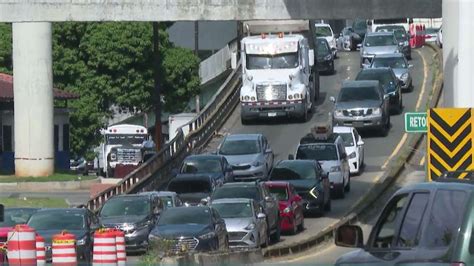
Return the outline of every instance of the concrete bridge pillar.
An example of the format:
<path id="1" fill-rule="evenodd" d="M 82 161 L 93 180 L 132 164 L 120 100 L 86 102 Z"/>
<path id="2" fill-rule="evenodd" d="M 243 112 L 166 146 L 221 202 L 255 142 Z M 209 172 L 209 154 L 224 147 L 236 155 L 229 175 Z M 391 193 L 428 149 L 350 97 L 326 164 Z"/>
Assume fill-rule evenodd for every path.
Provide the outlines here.
<path id="1" fill-rule="evenodd" d="M 472 89 L 474 82 L 474 77 L 473 73 L 474 67 L 474 35 L 470 33 L 474 27 L 474 20 L 471 18 L 474 13 L 474 1 L 462 0 L 443 0 L 442 8 L 443 16 L 443 56 L 444 78 L 444 99 L 443 106 L 448 107 L 474 107 L 474 90 Z"/>
<path id="2" fill-rule="evenodd" d="M 54 170 L 54 151 L 53 138 L 54 132 L 53 113 L 52 54 L 52 27 L 51 23 L 36 22 L 32 23 L 21 22 L 12 24 L 13 38 L 13 63 L 14 85 L 14 104 L 15 174 L 20 177 L 31 176 L 47 176 L 52 174 Z"/>

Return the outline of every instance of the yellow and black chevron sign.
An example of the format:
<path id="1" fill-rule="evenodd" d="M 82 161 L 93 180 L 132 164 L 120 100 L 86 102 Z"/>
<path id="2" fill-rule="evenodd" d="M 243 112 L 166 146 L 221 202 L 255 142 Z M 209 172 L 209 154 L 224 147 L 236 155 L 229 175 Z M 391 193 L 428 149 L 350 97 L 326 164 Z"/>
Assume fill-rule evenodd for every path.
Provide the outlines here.
<path id="1" fill-rule="evenodd" d="M 428 115 L 428 134 L 427 132 L 428 143 L 427 151 L 428 157 L 427 163 L 428 177 L 429 181 L 436 179 L 446 171 L 467 170 L 474 170 L 474 162 L 473 158 L 474 154 L 474 108 L 434 108 L 429 110 Z M 464 178 L 465 174 L 461 174 L 458 178 Z"/>

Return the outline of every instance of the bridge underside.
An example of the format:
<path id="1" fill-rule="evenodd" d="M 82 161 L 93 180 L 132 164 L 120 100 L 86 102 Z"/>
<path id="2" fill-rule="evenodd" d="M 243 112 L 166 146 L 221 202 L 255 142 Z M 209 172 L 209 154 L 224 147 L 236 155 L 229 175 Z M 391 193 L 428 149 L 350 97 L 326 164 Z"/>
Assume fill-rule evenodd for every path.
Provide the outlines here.
<path id="1" fill-rule="evenodd" d="M 437 18 L 442 16 L 442 0 L 0 0 L 0 22 L 89 21 L 183 21 L 206 20 L 236 20 L 271 19 L 343 19 L 366 18 L 397 18 L 401 17 L 422 18 Z"/>

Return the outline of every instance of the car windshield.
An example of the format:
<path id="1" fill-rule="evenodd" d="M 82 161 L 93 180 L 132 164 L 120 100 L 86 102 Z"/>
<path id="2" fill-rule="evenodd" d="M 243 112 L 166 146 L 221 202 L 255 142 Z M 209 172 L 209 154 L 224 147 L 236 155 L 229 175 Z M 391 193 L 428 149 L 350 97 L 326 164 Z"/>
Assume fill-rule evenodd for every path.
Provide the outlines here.
<path id="1" fill-rule="evenodd" d="M 390 57 L 384 58 L 376 57 L 373 59 L 372 66 L 372 67 L 377 68 L 382 67 L 399 68 L 406 68 L 408 67 L 405 61 L 402 57 Z"/>
<path id="2" fill-rule="evenodd" d="M 284 162 L 280 163 L 273 169 L 271 173 L 270 180 L 292 180 L 311 179 L 316 179 L 314 167 L 311 163 L 304 162 L 292 161 L 290 162 Z"/>
<path id="3" fill-rule="evenodd" d="M 274 197 L 278 200 L 288 200 L 288 192 L 286 188 L 284 187 L 270 187 L 268 188 L 273 197 Z"/>
<path id="4" fill-rule="evenodd" d="M 375 87 L 345 87 L 340 91 L 338 102 L 364 101 L 367 100 L 380 100 L 380 96 Z"/>
<path id="5" fill-rule="evenodd" d="M 308 144 L 304 145 L 299 145 L 296 156 L 297 159 L 307 159 L 321 161 L 333 161 L 338 160 L 337 152 L 335 144 Z"/>
<path id="6" fill-rule="evenodd" d="M 212 207 L 214 207 L 222 218 L 244 218 L 253 217 L 252 207 L 250 202 L 241 202 L 237 203 L 220 203 L 212 204 Z"/>
<path id="7" fill-rule="evenodd" d="M 214 192 L 212 196 L 212 200 L 214 200 L 226 198 L 240 198 L 253 199 L 258 202 L 262 199 L 260 199 L 260 194 L 257 188 L 256 187 L 246 186 L 241 187 L 235 186 L 227 186 L 229 187 L 224 186 L 219 188 Z"/>
<path id="8" fill-rule="evenodd" d="M 356 80 L 375 80 L 379 81 L 381 85 L 385 87 L 387 85 L 391 82 L 393 82 L 393 77 L 389 71 L 372 71 L 368 70 L 366 71 L 362 71 L 357 75 Z"/>
<path id="9" fill-rule="evenodd" d="M 40 212 L 33 214 L 28 222 L 28 226 L 36 229 L 37 230 L 56 230 L 59 232 L 62 230 L 81 230 L 85 228 L 85 223 L 84 214 L 75 212 L 65 211 L 56 211 L 54 212 L 48 211 L 44 212 Z"/>
<path id="10" fill-rule="evenodd" d="M 246 54 L 246 65 L 247 69 L 251 70 L 262 69 L 290 69 L 298 67 L 299 64 L 298 59 L 298 52 L 292 53 L 287 53 L 271 55 L 265 54 L 262 55 L 258 54 Z"/>
<path id="11" fill-rule="evenodd" d="M 354 146 L 354 139 L 352 133 L 338 133 L 338 135 L 342 137 L 345 147 L 350 147 Z"/>
<path id="12" fill-rule="evenodd" d="M 10 209 L 6 208 L 4 212 L 4 221 L 0 223 L 0 227 L 12 227 L 19 224 L 26 224 L 31 215 L 37 211 L 36 209 Z"/>
<path id="13" fill-rule="evenodd" d="M 220 164 L 220 159 L 212 158 L 213 159 L 205 158 L 194 158 L 186 160 L 185 160 L 181 169 L 181 173 L 193 174 L 198 173 L 218 173 L 222 172 L 221 163 Z"/>
<path id="14" fill-rule="evenodd" d="M 106 202 L 100 212 L 100 216 L 103 218 L 111 217 L 124 216 L 144 216 L 149 215 L 151 211 L 150 204 L 148 197 L 118 197 L 110 199 Z"/>
<path id="15" fill-rule="evenodd" d="M 121 145 L 125 146 L 138 145 L 142 145 L 146 138 L 146 135 L 140 134 L 109 134 L 111 135 L 106 135 L 106 141 L 108 145 Z"/>
<path id="16" fill-rule="evenodd" d="M 186 208 L 174 208 L 168 209 L 161 214 L 157 225 L 175 225 L 198 224 L 203 224 L 205 225 L 210 224 L 211 220 L 210 215 L 210 210 L 207 208 L 199 208 L 201 207 L 196 208 L 192 207 Z"/>
<path id="17" fill-rule="evenodd" d="M 372 36 L 366 36 L 364 43 L 364 46 L 370 47 L 379 46 L 390 46 L 397 45 L 393 36 L 394 35 L 376 35 Z"/>
<path id="18" fill-rule="evenodd" d="M 258 140 L 254 139 L 256 140 L 225 140 L 221 147 L 219 153 L 223 155 L 236 155 L 255 154 L 260 153 L 260 149 Z"/>
<path id="19" fill-rule="evenodd" d="M 210 182 L 206 180 L 190 180 L 186 179 L 188 180 L 175 180 L 171 181 L 168 187 L 168 190 L 171 191 L 175 192 L 178 194 L 202 193 L 210 193 L 212 190 Z"/>
<path id="20" fill-rule="evenodd" d="M 317 51 L 318 55 L 324 56 L 328 54 L 329 54 L 329 48 L 327 42 L 324 40 L 318 40 Z"/>
<path id="21" fill-rule="evenodd" d="M 316 36 L 317 37 L 328 37 L 332 36 L 332 32 L 330 27 L 326 26 L 316 26 L 315 30 Z"/>

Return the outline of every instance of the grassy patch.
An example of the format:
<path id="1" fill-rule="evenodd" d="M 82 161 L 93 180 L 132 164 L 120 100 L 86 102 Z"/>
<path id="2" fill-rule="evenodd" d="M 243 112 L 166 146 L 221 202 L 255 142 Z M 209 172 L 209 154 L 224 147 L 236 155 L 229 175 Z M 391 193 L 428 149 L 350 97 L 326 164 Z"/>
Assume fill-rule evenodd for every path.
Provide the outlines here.
<path id="1" fill-rule="evenodd" d="M 49 208 L 57 208 L 68 207 L 68 205 L 65 201 L 64 199 L 58 198 L 0 198 L 0 202 L 6 207 L 26 207 Z"/>
<path id="2" fill-rule="evenodd" d="M 22 182 L 40 182 L 61 181 L 74 181 L 87 180 L 91 180 L 97 178 L 94 176 L 81 176 L 76 174 L 60 173 L 56 173 L 52 175 L 45 177 L 16 177 L 11 175 L 1 176 L 0 177 L 0 183 Z"/>

